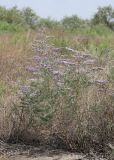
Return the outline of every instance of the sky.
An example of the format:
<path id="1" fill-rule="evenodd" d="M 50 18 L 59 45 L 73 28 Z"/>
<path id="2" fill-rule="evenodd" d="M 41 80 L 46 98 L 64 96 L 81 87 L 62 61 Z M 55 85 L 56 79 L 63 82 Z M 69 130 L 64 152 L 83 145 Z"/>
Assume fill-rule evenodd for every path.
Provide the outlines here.
<path id="1" fill-rule="evenodd" d="M 86 19 L 92 18 L 92 17 L 97 10 L 97 9 L 100 5 L 101 7 L 111 5 L 114 9 L 114 0 L 0 0 L 0 5 L 9 8 L 15 6 L 15 5 L 20 9 L 24 7 L 30 7 L 41 17 L 45 18 L 49 17 L 56 20 L 60 20 L 64 17 L 66 16 L 77 15 L 81 18 Z"/>

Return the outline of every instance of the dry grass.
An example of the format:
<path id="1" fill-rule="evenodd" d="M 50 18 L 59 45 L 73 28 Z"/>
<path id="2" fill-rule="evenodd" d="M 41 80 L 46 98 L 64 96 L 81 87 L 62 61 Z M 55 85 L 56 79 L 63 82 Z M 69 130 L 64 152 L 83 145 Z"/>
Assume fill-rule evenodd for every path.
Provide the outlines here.
<path id="1" fill-rule="evenodd" d="M 3 79 L 5 81 L 12 81 L 19 80 L 17 79 L 24 75 L 23 70 L 25 63 L 29 62 L 30 57 L 31 53 L 31 49 L 32 41 L 34 37 L 34 33 L 33 33 L 30 31 L 26 32 L 28 33 L 1 33 L 0 37 L 0 72 L 1 80 Z"/>
<path id="2" fill-rule="evenodd" d="M 1 155 L 0 160 L 10 160 L 4 156 L 2 156 Z"/>
<path id="3" fill-rule="evenodd" d="M 55 51 L 55 47 L 50 45 L 45 41 L 46 33 L 42 36 L 40 31 L 34 46 L 34 54 L 37 54 L 37 63 L 32 62 L 32 58 L 33 54 L 31 48 L 32 41 L 34 37 L 34 34 L 30 32 L 18 35 L 5 34 L 1 35 L 2 39 L 0 47 L 1 53 L 0 57 L 1 73 L 1 84 L 2 92 L 1 105 L 0 132 L 1 138 L 5 139 L 12 138 L 15 140 L 36 141 L 45 144 L 50 144 L 59 148 L 63 148 L 73 150 L 78 150 L 83 149 L 89 151 L 91 147 L 96 148 L 106 146 L 108 142 L 113 141 L 114 138 L 113 133 L 114 129 L 113 125 L 114 121 L 113 114 L 114 111 L 113 106 L 114 105 L 113 98 L 113 79 L 111 79 L 110 70 L 113 64 L 112 55 L 107 52 L 100 56 L 95 55 L 95 56 L 88 54 L 90 50 L 86 53 L 89 43 L 95 47 L 102 42 L 102 38 L 98 37 L 93 40 L 89 37 L 77 37 L 61 31 L 54 33 L 50 33 L 56 35 L 49 42 L 54 42 L 55 46 L 63 47 L 62 50 Z M 17 89 L 14 82 L 20 81 L 22 84 L 29 78 L 37 78 L 37 84 L 29 86 L 33 88 L 32 92 L 20 100 L 21 101 L 19 105 L 17 105 L 17 99 L 16 95 Z M 26 72 L 26 66 L 35 66 L 39 69 L 36 77 L 33 73 Z M 65 50 L 66 46 L 75 48 L 78 46 L 79 49 L 84 51 L 77 51 L 74 53 Z M 9 113 L 11 113 L 12 106 L 12 102 L 15 102 L 16 106 L 16 113 L 11 117 L 12 119 L 9 118 Z M 58 72 L 63 72 L 63 80 Z M 51 119 L 46 119 L 48 116 L 49 118 L 51 112 Z M 40 113 L 43 107 L 44 113 Z M 34 70 L 34 68 L 29 68 L 29 70 Z M 50 72 L 42 72 L 46 70 Z M 62 38 L 59 37 L 62 33 Z M 62 84 L 62 87 L 57 83 Z M 112 40 L 111 36 L 110 42 Z M 96 61 L 94 65 L 94 60 Z"/>
<path id="4" fill-rule="evenodd" d="M 26 72 L 26 66 L 31 63 L 32 53 L 32 42 L 35 36 L 34 32 L 32 31 L 27 31 L 29 32 L 17 33 L 0 33 L 0 78 L 1 76 L 0 83 L 0 137 L 3 139 L 8 139 L 9 136 L 12 129 L 12 123 L 10 118 L 9 117 L 10 112 L 11 114 L 12 105 L 16 99 L 15 93 L 17 92 L 18 88 L 18 84 L 25 81 L 31 75 Z"/>

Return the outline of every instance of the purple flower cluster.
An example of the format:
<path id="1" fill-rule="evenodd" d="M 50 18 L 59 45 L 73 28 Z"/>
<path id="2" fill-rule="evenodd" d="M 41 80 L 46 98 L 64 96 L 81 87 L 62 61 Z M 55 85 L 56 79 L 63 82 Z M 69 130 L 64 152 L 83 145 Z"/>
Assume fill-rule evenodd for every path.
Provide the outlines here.
<path id="1" fill-rule="evenodd" d="M 95 70 L 98 74 L 99 71 L 104 71 L 102 67 L 99 65 L 98 64 L 98 60 L 90 54 L 86 53 L 83 51 L 78 51 L 73 49 L 69 47 L 64 47 L 56 48 L 52 45 L 50 46 L 47 41 L 46 35 L 41 33 L 40 35 L 39 33 L 38 39 L 35 41 L 34 42 L 33 48 L 35 48 L 34 53 L 36 53 L 36 54 L 33 58 L 33 59 L 35 63 L 35 67 L 31 66 L 29 66 L 25 69 L 28 71 L 34 74 L 40 73 L 38 74 L 42 77 L 43 69 L 49 70 L 49 71 L 52 75 L 53 78 L 56 82 L 56 84 L 63 84 L 63 79 L 66 73 L 70 71 L 76 74 L 86 74 L 88 77 L 89 81 L 93 82 L 95 84 L 100 86 L 107 85 L 107 80 L 101 80 L 103 79 L 98 80 L 94 80 L 96 79 L 94 72 Z M 99 77 L 98 75 L 97 79 Z M 62 53 L 63 51 L 63 55 Z"/>
<path id="2" fill-rule="evenodd" d="M 38 72 L 38 69 L 35 67 L 29 66 L 25 68 L 27 69 L 26 70 L 30 72 Z"/>

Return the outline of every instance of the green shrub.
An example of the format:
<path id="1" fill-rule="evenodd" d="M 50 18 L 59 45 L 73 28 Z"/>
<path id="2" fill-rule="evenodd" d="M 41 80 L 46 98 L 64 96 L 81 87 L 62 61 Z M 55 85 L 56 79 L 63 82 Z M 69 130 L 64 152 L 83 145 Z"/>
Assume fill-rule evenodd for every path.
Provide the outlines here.
<path id="1" fill-rule="evenodd" d="M 13 24 L 14 23 L 10 24 L 6 22 L 0 22 L 0 31 L 5 31 L 14 32 L 18 32 L 26 30 L 25 29 L 25 27 L 24 29 L 21 25 Z"/>
<path id="2" fill-rule="evenodd" d="M 110 28 L 113 29 L 113 24 L 110 24 L 110 19 L 114 17 L 114 8 L 113 10 L 112 6 L 108 5 L 110 6 L 100 7 L 99 7 L 97 12 L 94 16 L 92 20 L 92 23 L 96 25 L 96 24 L 100 24 L 100 23 L 104 24 Z"/>
<path id="3" fill-rule="evenodd" d="M 68 17 L 63 18 L 62 23 L 63 27 L 68 30 L 71 30 L 72 31 L 77 29 L 81 27 L 83 27 L 84 23 L 85 22 L 76 15 L 72 15 L 74 16 Z"/>
<path id="4" fill-rule="evenodd" d="M 6 31 L 8 27 L 10 31 L 14 30 L 20 30 L 20 28 L 26 28 L 24 29 L 30 28 L 35 29 L 38 23 L 38 18 L 39 18 L 36 14 L 31 8 L 27 7 L 28 8 L 22 8 L 24 9 L 20 10 L 15 6 L 14 7 L 7 9 L 4 7 L 0 7 L 0 22 L 3 23 L 3 22 L 7 24 L 2 24 L 1 30 L 2 29 L 4 28 Z"/>
<path id="5" fill-rule="evenodd" d="M 57 21 L 53 20 L 49 18 L 41 18 L 38 23 L 38 26 L 41 27 L 46 27 L 50 29 L 56 28 L 60 26 L 60 23 Z"/>

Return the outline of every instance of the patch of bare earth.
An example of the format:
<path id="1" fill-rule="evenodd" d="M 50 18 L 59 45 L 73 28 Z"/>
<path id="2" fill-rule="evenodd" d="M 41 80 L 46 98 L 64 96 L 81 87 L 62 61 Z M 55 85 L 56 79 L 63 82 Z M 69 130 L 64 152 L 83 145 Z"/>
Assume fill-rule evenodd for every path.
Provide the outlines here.
<path id="1" fill-rule="evenodd" d="M 109 160 L 100 155 L 99 157 L 96 153 L 95 153 L 91 151 L 89 154 L 75 153 L 77 152 L 73 153 L 66 151 L 62 151 L 64 150 L 50 148 L 49 146 L 42 146 L 36 147 L 27 145 L 15 144 L 11 144 L 1 143 L 0 141 L 0 160 Z"/>

